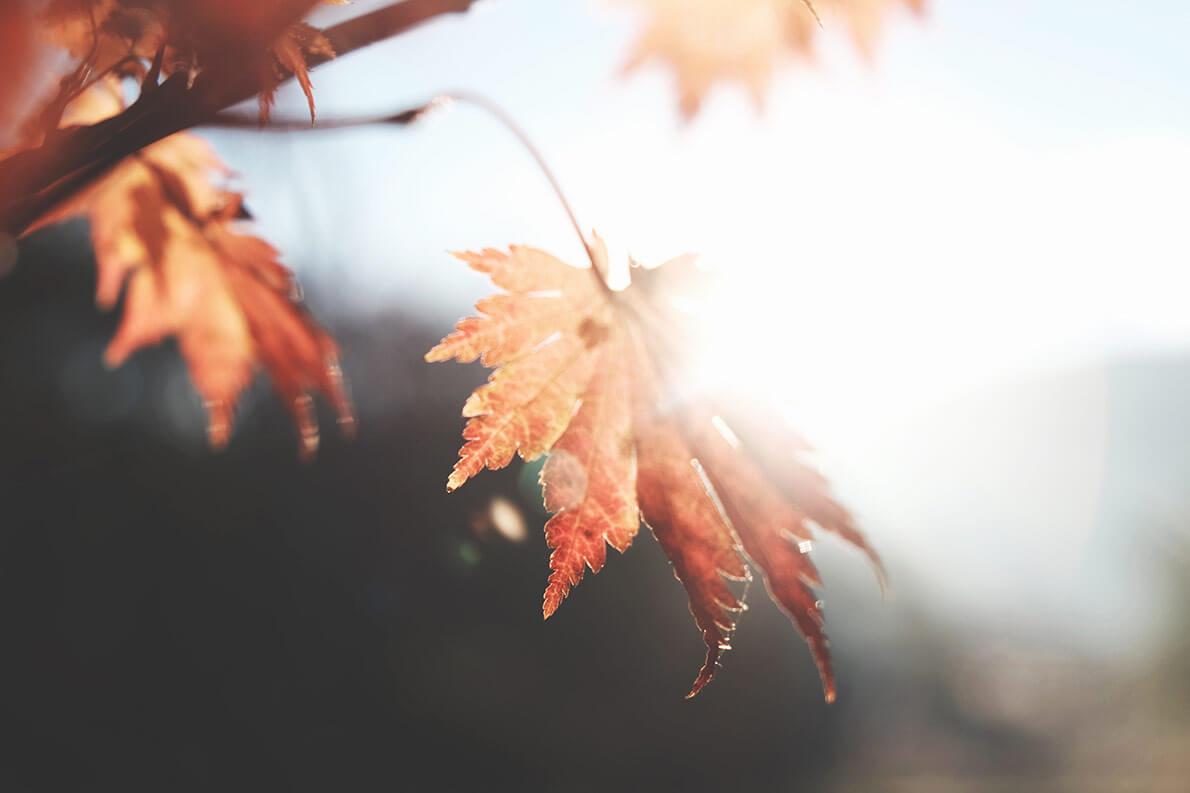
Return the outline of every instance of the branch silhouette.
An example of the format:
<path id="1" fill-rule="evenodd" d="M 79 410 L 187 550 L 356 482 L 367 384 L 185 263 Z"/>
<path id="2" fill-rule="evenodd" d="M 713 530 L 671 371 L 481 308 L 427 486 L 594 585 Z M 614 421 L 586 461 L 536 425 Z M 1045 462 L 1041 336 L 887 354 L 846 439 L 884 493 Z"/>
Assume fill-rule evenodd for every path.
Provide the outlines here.
<path id="1" fill-rule="evenodd" d="M 0 232 L 18 236 L 46 212 L 99 177 L 124 158 L 172 134 L 205 123 L 224 109 L 254 96 L 259 90 L 252 70 L 243 68 L 244 60 L 232 58 L 218 67 L 202 72 L 191 86 L 185 74 L 176 74 L 159 85 L 149 84 L 134 103 L 117 116 L 93 125 L 62 130 L 49 135 L 41 146 L 22 151 L 0 162 Z M 480 0 L 404 0 L 345 21 L 324 31 L 339 57 L 402 34 L 438 18 L 467 11 Z M 308 0 L 282 4 L 291 14 L 275 14 L 269 29 L 275 35 L 310 6 Z M 325 57 L 311 58 L 310 67 L 318 66 L 332 59 Z"/>

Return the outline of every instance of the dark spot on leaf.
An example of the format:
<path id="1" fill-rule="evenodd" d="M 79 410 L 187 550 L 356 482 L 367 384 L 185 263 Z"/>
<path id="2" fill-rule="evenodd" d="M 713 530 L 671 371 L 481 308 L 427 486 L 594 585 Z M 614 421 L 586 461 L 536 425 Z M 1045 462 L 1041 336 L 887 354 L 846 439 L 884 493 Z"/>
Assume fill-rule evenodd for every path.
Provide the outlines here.
<path id="1" fill-rule="evenodd" d="M 580 325 L 578 329 L 578 333 L 584 344 L 587 349 L 593 349 L 608 338 L 609 333 L 607 326 L 588 317 Z"/>

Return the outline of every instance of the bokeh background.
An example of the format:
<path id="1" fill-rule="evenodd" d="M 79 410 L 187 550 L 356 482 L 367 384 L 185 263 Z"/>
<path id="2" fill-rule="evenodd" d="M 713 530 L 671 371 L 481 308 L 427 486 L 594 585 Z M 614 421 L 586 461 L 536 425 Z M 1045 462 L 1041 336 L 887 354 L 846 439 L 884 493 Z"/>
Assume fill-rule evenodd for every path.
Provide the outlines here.
<path id="1" fill-rule="evenodd" d="M 261 228 L 301 276 L 310 304 L 339 337 L 362 421 L 357 441 L 327 437 L 315 464 L 298 464 L 292 431 L 263 381 L 248 398 L 231 449 L 214 455 L 204 447 L 202 409 L 170 344 L 107 372 L 100 355 L 116 319 L 96 312 L 85 224 L 75 223 L 24 240 L 16 266 L 0 283 L 0 699 L 3 790 L 686 791 L 1179 791 L 1190 789 L 1190 359 L 1185 209 L 1190 172 L 1190 11 L 1185 4 L 935 0 L 925 21 L 898 18 L 871 64 L 830 34 L 819 62 L 782 71 L 763 115 L 731 89 L 718 92 L 694 124 L 681 124 L 665 71 L 618 74 L 639 20 L 611 3 L 487 0 L 468 16 L 441 22 L 318 70 L 315 82 L 322 118 L 395 111 L 450 89 L 481 93 L 508 108 L 550 158 L 583 218 L 611 242 L 615 256 L 653 262 L 696 250 L 723 276 L 708 359 L 733 361 L 703 374 L 772 400 L 820 448 L 819 460 L 886 560 L 894 591 L 885 600 L 857 555 L 826 539 L 818 547 L 841 696 L 828 708 L 802 641 L 757 591 L 718 679 L 693 702 L 681 699 L 701 659 L 701 641 L 662 553 L 647 536 L 581 588 L 546 625 L 538 612 L 548 559 L 533 466 L 486 474 L 448 498 L 442 484 L 457 451 L 462 399 L 485 375 L 478 367 L 424 366 L 420 356 L 488 287 L 445 252 L 522 241 L 577 259 L 581 254 L 543 180 L 508 134 L 479 112 L 458 106 L 410 128 L 295 133 L 209 132 L 239 174 Z M 302 117 L 302 96 L 291 91 L 278 113 Z M 325 20 L 377 5 L 363 0 Z"/>

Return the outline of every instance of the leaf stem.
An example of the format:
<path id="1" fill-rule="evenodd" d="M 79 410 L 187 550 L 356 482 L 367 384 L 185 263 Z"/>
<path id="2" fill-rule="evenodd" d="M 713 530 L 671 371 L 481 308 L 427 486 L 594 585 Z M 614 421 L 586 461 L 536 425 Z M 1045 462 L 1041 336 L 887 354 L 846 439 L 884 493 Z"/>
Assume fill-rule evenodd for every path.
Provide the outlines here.
<path id="1" fill-rule="evenodd" d="M 549 183 L 555 195 L 566 214 L 587 256 L 593 271 L 603 290 L 610 293 L 610 287 L 607 282 L 607 273 L 602 272 L 601 264 L 578 219 L 576 213 L 559 180 L 542 153 L 526 132 L 509 113 L 496 103 L 481 95 L 460 92 L 445 94 L 443 99 L 468 104 L 485 112 L 499 123 L 517 139 L 534 160 L 539 169 Z"/>

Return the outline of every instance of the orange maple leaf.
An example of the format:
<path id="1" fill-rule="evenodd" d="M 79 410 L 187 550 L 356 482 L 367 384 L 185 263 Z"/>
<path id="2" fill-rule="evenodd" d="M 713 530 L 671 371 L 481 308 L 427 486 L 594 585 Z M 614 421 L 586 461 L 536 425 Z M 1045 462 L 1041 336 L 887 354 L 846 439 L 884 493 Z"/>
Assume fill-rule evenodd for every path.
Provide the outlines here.
<path id="1" fill-rule="evenodd" d="M 281 36 L 272 48 L 273 63 L 263 62 L 260 66 L 260 76 L 261 92 L 259 102 L 261 120 L 266 122 L 271 113 L 277 87 L 291 74 L 297 80 L 307 100 L 312 124 L 316 118 L 316 109 L 312 82 L 309 75 L 308 58 L 314 56 L 331 59 L 336 55 L 332 44 L 320 30 L 304 23 L 295 23 Z"/>
<path id="2" fill-rule="evenodd" d="M 24 98 L 26 84 L 31 72 L 30 56 L 32 52 L 33 20 L 28 8 L 22 2 L 8 2 L 0 10 L 0 76 L 0 107 L 7 108 L 0 120 L 0 134 L 7 132 L 7 128 L 12 120 L 9 116 L 11 103 Z"/>
<path id="3" fill-rule="evenodd" d="M 149 60 L 162 50 L 161 74 L 188 73 L 192 79 L 207 66 L 227 59 L 228 42 L 251 33 L 280 1 L 246 4 L 233 0 L 189 4 L 178 0 L 51 0 L 42 13 L 42 37 L 83 62 L 92 74 L 103 74 L 129 59 Z M 261 92 L 259 102 L 262 121 L 269 117 L 277 87 L 291 74 L 298 80 L 309 105 L 312 122 L 315 116 L 315 102 L 307 61 L 308 57 L 334 58 L 334 48 L 322 32 L 300 21 L 288 26 L 275 40 L 270 50 L 256 53 L 234 52 L 255 75 Z M 341 5 L 343 0 L 311 0 L 305 5 L 328 4 Z"/>
<path id="4" fill-rule="evenodd" d="M 863 54 L 870 54 L 884 20 L 892 7 L 903 4 L 918 13 L 924 12 L 925 0 L 627 0 L 630 4 L 643 7 L 648 19 L 625 68 L 630 71 L 655 58 L 668 63 L 675 71 L 681 111 L 688 119 L 696 114 L 713 85 L 731 80 L 745 85 L 757 106 L 762 106 L 775 66 L 785 54 L 812 55 L 819 26 L 830 27 L 834 20 L 840 19 Z"/>
<path id="5" fill-rule="evenodd" d="M 229 440 L 235 406 L 258 368 L 266 370 L 292 414 L 301 436 L 300 453 L 310 457 L 318 446 L 319 434 L 310 394 L 321 393 L 333 403 L 344 431 L 354 429 L 353 411 L 340 374 L 337 345 L 301 305 L 291 272 L 279 263 L 277 251 L 265 241 L 238 232 L 242 196 L 216 186 L 211 177 L 228 172 L 213 150 L 201 139 L 184 133 L 171 136 L 122 161 L 108 174 L 39 221 L 34 228 L 76 216 L 89 217 L 98 270 L 96 298 L 101 308 L 110 309 L 126 294 L 122 321 L 104 356 L 109 365 L 117 366 L 138 350 L 174 336 L 209 414 L 208 435 L 213 446 L 222 447 Z M 108 79 L 92 87 L 66 111 L 64 124 L 90 123 L 115 114 L 122 106 L 118 80 Z"/>
<path id="6" fill-rule="evenodd" d="M 461 320 L 455 330 L 425 356 L 428 361 L 481 361 L 496 372 L 465 402 L 465 443 L 446 487 L 453 491 L 484 468 L 501 469 L 517 454 L 528 461 L 549 454 L 541 473 L 545 506 L 553 514 L 545 526 L 551 569 L 543 600 L 543 615 L 549 618 L 589 569 L 597 574 L 606 562 L 606 544 L 623 553 L 633 541 L 641 519 L 652 529 L 686 591 L 708 653 L 688 696 L 696 695 L 712 678 L 744 604 L 731 582 L 749 579 L 749 564 L 760 571 L 773 598 L 805 636 L 821 674 L 826 699 L 834 700 L 835 689 L 820 607 L 813 589 L 820 581 L 808 554 L 814 523 L 858 546 L 880 564 L 845 510 L 834 501 L 824 479 L 798 456 L 805 449 L 774 425 L 763 438 L 740 440 L 709 397 L 680 398 L 667 367 L 674 362 L 659 336 L 675 326 L 664 321 L 655 300 L 663 281 L 653 272 L 639 271 L 632 287 L 620 294 L 607 289 L 598 271 L 572 267 L 538 249 L 515 247 L 458 256 L 475 270 L 487 274 L 503 292 L 478 302 L 479 316 Z M 590 249 L 596 262 L 607 261 L 603 242 L 597 239 Z M 686 258 L 660 269 L 680 271 Z"/>

